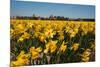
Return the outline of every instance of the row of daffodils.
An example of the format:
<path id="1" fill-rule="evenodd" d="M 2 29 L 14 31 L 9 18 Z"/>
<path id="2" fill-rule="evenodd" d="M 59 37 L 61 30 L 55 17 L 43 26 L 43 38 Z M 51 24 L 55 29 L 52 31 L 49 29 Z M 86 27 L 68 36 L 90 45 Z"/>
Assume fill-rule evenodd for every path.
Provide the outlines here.
<path id="1" fill-rule="evenodd" d="M 17 66 L 35 65 L 50 64 L 66 63 L 81 62 L 85 62 L 94 61 L 95 59 L 95 22 L 85 21 L 66 21 L 48 20 L 11 20 L 10 30 L 11 52 L 11 62 L 10 64 L 12 67 Z"/>

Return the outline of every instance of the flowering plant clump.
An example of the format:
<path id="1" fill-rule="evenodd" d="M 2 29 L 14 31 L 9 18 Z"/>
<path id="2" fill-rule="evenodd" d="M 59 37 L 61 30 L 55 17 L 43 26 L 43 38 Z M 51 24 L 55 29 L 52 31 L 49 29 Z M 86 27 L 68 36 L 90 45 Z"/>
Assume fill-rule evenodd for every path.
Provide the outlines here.
<path id="1" fill-rule="evenodd" d="M 10 32 L 11 46 L 11 64 L 10 62 L 11 67 L 27 65 L 34 65 L 51 64 L 66 63 L 81 62 L 85 62 L 94 61 L 95 59 L 95 22 L 89 21 L 69 21 L 45 20 L 20 20 L 12 19 L 11 22 Z"/>

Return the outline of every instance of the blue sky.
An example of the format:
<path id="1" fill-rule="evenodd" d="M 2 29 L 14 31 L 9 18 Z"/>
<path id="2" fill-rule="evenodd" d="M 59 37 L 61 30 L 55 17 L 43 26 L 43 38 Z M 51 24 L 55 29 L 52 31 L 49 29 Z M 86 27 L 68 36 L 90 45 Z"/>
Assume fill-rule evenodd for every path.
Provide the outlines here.
<path id="1" fill-rule="evenodd" d="M 19 1 L 11 0 L 11 14 L 10 12 L 11 16 L 32 16 L 33 14 L 44 17 L 49 17 L 50 15 L 61 16 L 72 18 L 95 18 L 95 6 L 85 5 L 81 5 L 67 4 L 59 4 L 55 3 L 57 4 L 52 3 L 48 3 L 36 2 L 27 2 Z"/>

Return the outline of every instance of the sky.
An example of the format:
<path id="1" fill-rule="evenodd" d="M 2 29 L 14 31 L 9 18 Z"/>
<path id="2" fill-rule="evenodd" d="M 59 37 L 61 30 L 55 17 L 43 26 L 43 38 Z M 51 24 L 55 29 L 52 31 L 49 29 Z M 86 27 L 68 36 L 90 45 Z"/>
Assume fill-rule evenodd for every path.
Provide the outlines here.
<path id="1" fill-rule="evenodd" d="M 29 2 L 19 1 L 11 0 L 10 13 L 11 17 L 14 16 L 32 16 L 34 14 L 38 16 L 45 17 L 49 17 L 51 15 L 58 16 L 62 16 L 72 18 L 95 18 L 95 6 L 91 5 L 83 5 L 69 4 L 65 4 L 51 3 L 36 2 L 31 1 L 33 2 Z"/>

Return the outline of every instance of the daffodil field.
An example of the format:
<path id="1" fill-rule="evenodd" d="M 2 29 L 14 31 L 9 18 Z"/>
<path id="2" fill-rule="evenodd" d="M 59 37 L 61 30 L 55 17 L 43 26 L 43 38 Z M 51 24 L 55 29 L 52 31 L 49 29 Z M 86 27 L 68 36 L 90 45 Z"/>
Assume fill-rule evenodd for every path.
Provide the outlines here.
<path id="1" fill-rule="evenodd" d="M 84 62 L 95 61 L 95 22 L 89 21 L 70 21 L 46 20 L 21 20 L 11 19 L 10 26 L 10 44 L 11 49 L 10 54 L 10 61 L 11 59 L 10 65 L 13 67 L 18 66 L 35 65 L 51 64 L 66 63 Z"/>

